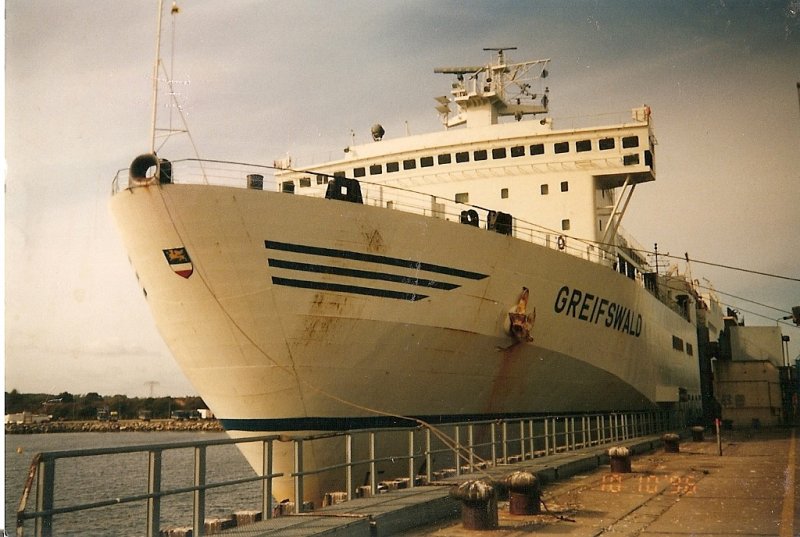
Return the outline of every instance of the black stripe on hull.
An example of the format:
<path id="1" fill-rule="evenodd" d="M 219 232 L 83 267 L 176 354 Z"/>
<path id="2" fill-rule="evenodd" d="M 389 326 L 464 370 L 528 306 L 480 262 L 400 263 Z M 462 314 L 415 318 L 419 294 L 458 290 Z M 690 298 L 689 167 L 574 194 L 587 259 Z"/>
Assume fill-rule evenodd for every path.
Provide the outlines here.
<path id="1" fill-rule="evenodd" d="M 442 274 L 473 280 L 480 280 L 488 277 L 488 275 L 440 265 L 411 260 L 351 251 L 288 243 L 266 240 L 265 245 L 266 249 L 345 259 L 380 264 Z"/>
<path id="2" fill-rule="evenodd" d="M 428 295 L 390 290 L 327 282 L 322 282 L 276 277 L 272 277 L 272 283 L 278 285 L 308 289 L 338 292 L 357 294 L 410 301 L 414 302 L 427 298 Z"/>
<path id="3" fill-rule="evenodd" d="M 378 280 L 410 285 L 437 289 L 450 290 L 460 287 L 459 285 L 450 283 L 426 279 L 419 279 L 406 276 L 354 269 L 350 269 L 325 265 L 300 263 L 270 258 L 268 261 L 270 267 L 324 274 L 343 276 L 357 278 Z"/>

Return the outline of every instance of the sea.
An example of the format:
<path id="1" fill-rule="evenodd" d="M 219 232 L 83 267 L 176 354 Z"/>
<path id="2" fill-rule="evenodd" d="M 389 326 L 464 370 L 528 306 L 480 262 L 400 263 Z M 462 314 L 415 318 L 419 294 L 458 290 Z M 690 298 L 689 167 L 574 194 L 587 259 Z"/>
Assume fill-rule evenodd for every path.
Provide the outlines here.
<path id="1" fill-rule="evenodd" d="M 225 432 L 82 432 L 39 434 L 5 435 L 5 529 L 8 535 L 15 535 L 16 513 L 32 460 L 37 453 L 45 451 L 155 444 L 219 439 L 226 438 Z M 56 462 L 55 507 L 147 493 L 148 458 L 146 453 L 91 457 L 86 459 L 64 459 Z M 137 536 L 146 534 L 146 502 L 142 501 L 54 516 L 53 530 L 55 536 Z M 258 482 L 208 490 L 206 494 L 206 518 L 230 516 L 235 510 L 261 510 L 261 488 Z M 208 447 L 207 453 L 207 483 L 211 483 L 253 476 L 254 472 L 234 445 Z M 162 462 L 162 490 L 191 486 L 193 482 L 193 467 L 194 453 L 191 448 L 163 451 Z M 192 527 L 192 493 L 185 493 L 161 498 L 161 530 L 173 527 Z M 35 486 L 28 500 L 28 511 L 35 510 Z M 33 521 L 25 524 L 25 535 L 33 535 Z"/>

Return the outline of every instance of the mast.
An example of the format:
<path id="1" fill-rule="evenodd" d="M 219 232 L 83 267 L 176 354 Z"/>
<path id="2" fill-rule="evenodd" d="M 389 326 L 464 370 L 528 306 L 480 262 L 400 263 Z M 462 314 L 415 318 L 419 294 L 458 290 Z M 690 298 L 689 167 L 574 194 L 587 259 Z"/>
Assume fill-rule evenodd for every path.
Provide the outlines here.
<path id="1" fill-rule="evenodd" d="M 157 116 L 158 76 L 160 57 L 160 48 L 161 32 L 163 5 L 163 0 L 158 0 L 158 6 L 156 40 L 155 54 L 152 79 L 153 77 L 151 128 L 151 145 L 150 149 L 151 153 L 155 153 L 156 124 Z"/>

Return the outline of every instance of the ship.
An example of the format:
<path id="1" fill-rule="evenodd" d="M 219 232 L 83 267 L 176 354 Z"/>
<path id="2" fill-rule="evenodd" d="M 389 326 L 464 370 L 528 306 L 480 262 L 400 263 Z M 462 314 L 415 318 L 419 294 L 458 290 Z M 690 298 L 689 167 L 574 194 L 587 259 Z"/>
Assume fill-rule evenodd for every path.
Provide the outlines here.
<path id="1" fill-rule="evenodd" d="M 139 283 L 160 332 L 184 373 L 231 436 L 294 435 L 566 413 L 665 410 L 687 417 L 700 413 L 701 402 L 695 310 L 697 299 L 688 285 L 667 283 L 647 251 L 620 225 L 636 188 L 656 180 L 656 146 L 651 109 L 643 104 L 601 125 L 561 125 L 549 115 L 549 58 L 512 63 L 509 49 L 490 49 L 488 63 L 434 69 L 450 78 L 449 92 L 434 101 L 443 129 L 429 133 L 389 137 L 381 125 L 371 127 L 371 142 L 348 145 L 337 159 L 299 167 L 288 157 L 257 164 L 142 154 L 115 177 L 110 206 Z M 275 470 L 291 473 L 292 448 L 289 443 L 275 447 Z M 304 493 L 315 500 L 338 485 L 322 478 L 305 483 Z M 316 448 L 302 454 L 319 468 L 330 464 L 330 449 Z M 291 497 L 291 480 L 276 481 L 275 497 Z M 254 469 L 262 470 L 261 451 L 242 449 Z"/>

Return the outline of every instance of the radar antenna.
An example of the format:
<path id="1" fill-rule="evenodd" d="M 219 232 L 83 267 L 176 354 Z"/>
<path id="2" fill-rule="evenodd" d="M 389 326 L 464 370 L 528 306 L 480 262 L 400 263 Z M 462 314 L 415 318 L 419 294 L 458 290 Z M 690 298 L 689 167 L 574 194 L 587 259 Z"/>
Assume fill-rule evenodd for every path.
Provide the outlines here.
<path id="1" fill-rule="evenodd" d="M 505 63 L 504 55 L 505 50 L 517 50 L 517 47 L 502 47 L 494 48 L 490 47 L 486 47 L 482 49 L 485 51 L 496 52 L 498 57 L 498 65 Z"/>
<path id="2" fill-rule="evenodd" d="M 543 79 L 548 76 L 547 66 L 550 60 L 546 59 L 507 64 L 506 51 L 516 50 L 516 47 L 495 47 L 482 49 L 496 54 L 496 61 L 483 66 L 451 66 L 434 68 L 435 73 L 456 75 L 456 81 L 452 83 L 451 96 L 437 97 L 437 110 L 444 125 L 448 128 L 464 124 L 477 126 L 495 124 L 500 116 L 513 116 L 518 122 L 524 116 L 548 112 L 549 88 L 543 86 Z M 450 107 L 451 103 L 456 105 L 457 109 L 454 114 Z M 539 87 L 533 90 L 536 83 Z"/>

